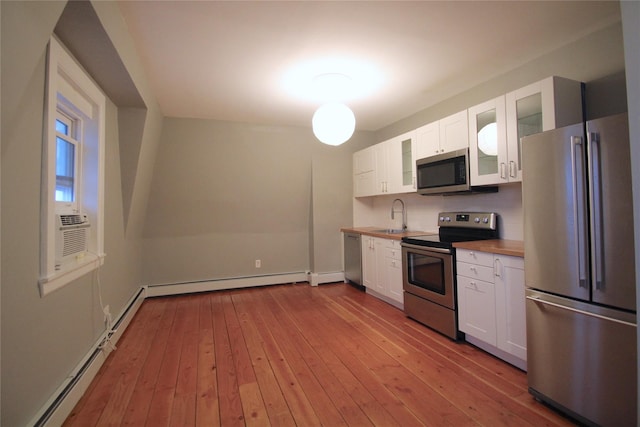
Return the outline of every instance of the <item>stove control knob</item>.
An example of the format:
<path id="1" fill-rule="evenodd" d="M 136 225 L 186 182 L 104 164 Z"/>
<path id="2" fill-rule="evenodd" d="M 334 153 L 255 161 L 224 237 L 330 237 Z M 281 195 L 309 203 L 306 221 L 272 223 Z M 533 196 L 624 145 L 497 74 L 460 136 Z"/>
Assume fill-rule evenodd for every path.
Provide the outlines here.
<path id="1" fill-rule="evenodd" d="M 445 222 L 450 222 L 451 221 L 450 216 L 449 218 L 448 216 L 444 218 Z"/>
<path id="2" fill-rule="evenodd" d="M 488 224 L 489 220 L 486 216 L 483 220 L 483 223 Z"/>
<path id="3" fill-rule="evenodd" d="M 474 220 L 475 223 L 480 223 L 480 218 L 478 217 L 477 216 Z"/>
<path id="4" fill-rule="evenodd" d="M 444 217 L 442 216 L 440 216 L 439 221 L 442 222 L 444 221 Z"/>

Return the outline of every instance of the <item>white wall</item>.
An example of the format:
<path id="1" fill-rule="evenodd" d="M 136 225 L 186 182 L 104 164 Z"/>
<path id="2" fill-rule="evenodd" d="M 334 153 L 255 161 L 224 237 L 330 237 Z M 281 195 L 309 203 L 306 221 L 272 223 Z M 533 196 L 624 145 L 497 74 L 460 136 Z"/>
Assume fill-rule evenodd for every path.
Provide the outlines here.
<path id="1" fill-rule="evenodd" d="M 384 228 L 399 228 L 400 215 L 395 215 L 395 220 L 391 219 L 391 205 L 394 199 L 398 198 L 404 201 L 406 208 L 408 229 L 416 231 L 438 232 L 437 220 L 439 212 L 462 211 L 495 212 L 499 214 L 498 226 L 501 238 L 513 240 L 523 240 L 521 185 L 516 183 L 501 186 L 498 193 L 486 194 L 476 194 L 456 196 L 421 196 L 414 193 L 388 196 L 379 196 L 357 199 L 354 203 L 354 226 L 374 226 Z M 399 202 L 395 208 L 399 209 Z"/>
<path id="2" fill-rule="evenodd" d="M 145 285 L 170 284 L 252 276 L 307 272 L 322 273 L 341 271 L 342 263 L 340 226 L 349 225 L 351 218 L 351 187 L 343 184 L 351 181 L 351 158 L 353 152 L 371 143 L 373 136 L 370 132 L 358 132 L 346 143 L 338 147 L 328 146 L 317 141 L 309 128 L 262 125 L 198 119 L 166 118 L 164 123 L 145 222 L 143 267 Z M 262 266 L 257 270 L 254 261 L 259 259 Z"/>
<path id="3" fill-rule="evenodd" d="M 65 9 L 66 2 L 1 1 L 2 113 L 1 245 L 2 317 L 1 424 L 5 426 L 28 425 L 69 376 L 105 330 L 98 294 L 98 278 L 90 273 L 43 298 L 38 291 L 40 235 L 40 199 L 44 87 L 47 43 Z M 91 30 L 92 55 L 107 64 L 122 60 L 127 66 L 125 71 L 143 94 L 147 108 L 140 145 L 141 158 L 135 162 L 121 162 L 119 138 L 128 131 L 120 128 L 118 105 L 110 95 L 106 110 L 105 231 L 106 262 L 99 272 L 103 302 L 109 306 L 116 317 L 141 286 L 141 240 L 133 226 L 125 237 L 125 208 L 122 176 L 136 176 L 129 205 L 144 210 L 146 189 L 143 175 L 152 169 L 156 141 L 153 136 L 161 129 L 162 119 L 150 93 L 145 90 L 140 66 L 115 2 L 101 2 L 94 5 L 87 2 L 73 2 L 68 5 L 85 8 L 80 20 Z M 140 222 L 140 213 L 129 214 L 129 222 Z M 117 51 L 119 57 L 104 57 Z"/>

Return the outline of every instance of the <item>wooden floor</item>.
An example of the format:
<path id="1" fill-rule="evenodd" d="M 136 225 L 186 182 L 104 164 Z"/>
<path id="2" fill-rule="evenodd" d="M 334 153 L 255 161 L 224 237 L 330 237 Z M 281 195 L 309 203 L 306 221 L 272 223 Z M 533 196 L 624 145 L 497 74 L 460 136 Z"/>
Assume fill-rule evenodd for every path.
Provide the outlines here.
<path id="1" fill-rule="evenodd" d="M 105 426 L 109 425 L 156 426 L 242 426 L 247 425 L 270 426 L 417 426 L 421 425 L 482 426 L 564 426 L 573 424 L 534 400 L 527 392 L 525 373 L 465 343 L 456 343 L 405 317 L 401 311 L 346 284 L 310 286 L 305 283 L 170 297 L 147 299 L 86 393 L 66 421 L 65 426 Z"/>

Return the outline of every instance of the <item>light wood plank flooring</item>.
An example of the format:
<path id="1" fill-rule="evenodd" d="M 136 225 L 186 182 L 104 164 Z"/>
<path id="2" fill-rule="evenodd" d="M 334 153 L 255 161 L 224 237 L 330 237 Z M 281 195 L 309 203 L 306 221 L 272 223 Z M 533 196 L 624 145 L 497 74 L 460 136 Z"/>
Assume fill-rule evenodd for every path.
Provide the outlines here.
<path id="1" fill-rule="evenodd" d="M 311 287 L 307 284 L 291 284 L 248 289 L 149 299 L 145 301 L 119 343 L 116 351 L 111 354 L 86 393 L 66 421 L 65 426 L 131 425 L 136 426 L 381 426 L 566 426 L 572 423 L 534 400 L 527 392 L 526 374 L 466 343 L 456 343 L 405 317 L 401 311 L 344 283 Z"/>

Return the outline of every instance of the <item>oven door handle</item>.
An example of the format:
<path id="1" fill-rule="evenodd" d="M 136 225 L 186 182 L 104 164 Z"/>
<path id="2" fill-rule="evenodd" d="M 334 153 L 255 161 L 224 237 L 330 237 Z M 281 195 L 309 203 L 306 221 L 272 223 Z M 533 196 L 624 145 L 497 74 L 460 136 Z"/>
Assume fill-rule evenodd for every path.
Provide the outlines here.
<path id="1" fill-rule="evenodd" d="M 451 250 L 450 249 L 440 248 L 427 246 L 408 244 L 410 243 L 401 243 L 402 248 L 403 247 L 424 251 L 442 253 L 447 254 L 451 254 Z"/>

